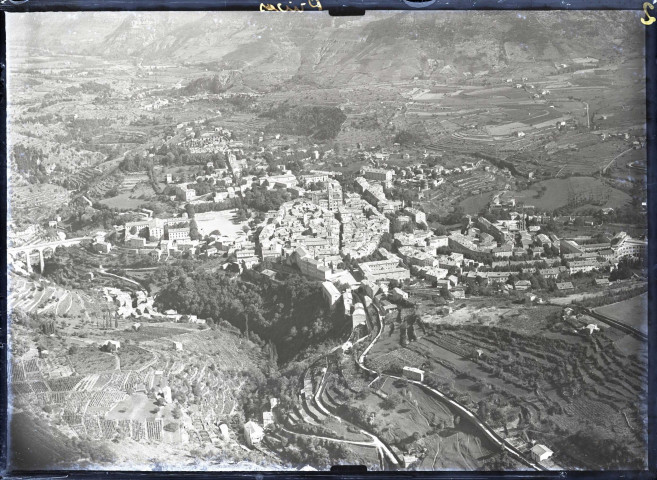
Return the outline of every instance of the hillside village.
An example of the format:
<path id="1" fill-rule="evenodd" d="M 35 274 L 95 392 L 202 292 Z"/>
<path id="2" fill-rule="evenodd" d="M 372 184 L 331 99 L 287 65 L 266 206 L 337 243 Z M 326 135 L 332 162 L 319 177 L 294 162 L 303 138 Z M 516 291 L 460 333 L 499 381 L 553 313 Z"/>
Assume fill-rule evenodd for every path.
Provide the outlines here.
<path id="1" fill-rule="evenodd" d="M 85 66 L 73 66 L 47 56 L 51 68 L 17 69 L 11 74 L 25 81 L 52 82 L 36 95 L 16 86 L 12 116 L 58 131 L 39 146 L 19 128 L 10 158 L 14 185 L 8 240 L 12 407 L 16 426 L 35 433 L 17 436 L 14 464 L 30 466 L 26 453 L 36 439 L 52 446 L 38 467 L 109 466 L 113 468 L 325 470 L 337 464 L 365 465 L 371 470 L 535 470 L 643 468 L 645 461 L 647 322 L 645 136 L 617 98 L 601 99 L 598 90 L 631 91 L 617 61 L 580 56 L 546 63 L 547 77 L 510 69 L 461 72 L 437 60 L 428 63 L 430 71 L 371 89 L 352 85 L 338 96 L 317 85 L 308 87 L 309 105 L 288 102 L 288 95 L 255 89 L 235 69 L 208 78 L 206 63 L 139 65 L 128 75 L 115 68 L 116 85 L 103 84 L 94 54 Z M 112 41 L 145 25 L 128 21 L 107 34 Z M 69 108 L 73 102 L 96 112 L 88 124 Z M 113 100 L 126 109 L 118 125 L 112 124 Z M 47 148 L 54 137 L 72 152 Z M 76 149 L 88 162 L 65 162 Z M 425 133 L 416 134 L 419 117 Z M 170 72 L 187 71 L 183 80 Z"/>

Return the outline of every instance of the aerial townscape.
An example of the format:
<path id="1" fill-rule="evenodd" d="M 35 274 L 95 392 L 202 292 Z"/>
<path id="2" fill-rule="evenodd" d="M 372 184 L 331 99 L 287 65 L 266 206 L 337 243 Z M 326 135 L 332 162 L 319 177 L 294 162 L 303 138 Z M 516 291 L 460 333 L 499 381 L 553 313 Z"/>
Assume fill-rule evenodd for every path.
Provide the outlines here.
<path id="1" fill-rule="evenodd" d="M 364 465 L 370 470 L 639 470 L 647 467 L 647 247 L 644 34 L 633 12 L 369 12 L 363 17 L 226 12 L 159 12 L 33 13 L 8 15 L 8 158 L 9 462 L 17 470 L 62 469 L 175 470 L 327 470 L 336 465 Z"/>

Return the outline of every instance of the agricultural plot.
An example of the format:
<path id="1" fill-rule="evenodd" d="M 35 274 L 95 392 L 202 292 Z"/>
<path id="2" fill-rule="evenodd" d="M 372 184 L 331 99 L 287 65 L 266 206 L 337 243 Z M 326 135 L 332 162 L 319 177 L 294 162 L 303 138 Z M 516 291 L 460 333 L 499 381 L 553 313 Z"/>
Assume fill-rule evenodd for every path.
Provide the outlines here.
<path id="1" fill-rule="evenodd" d="M 639 411 L 645 394 L 646 365 L 639 357 L 627 354 L 615 344 L 616 339 L 608 328 L 591 336 L 561 322 L 560 307 L 540 307 L 525 315 L 513 309 L 497 311 L 500 319 L 497 323 L 444 325 L 404 347 L 400 347 L 398 331 L 390 336 L 387 329 L 368 356 L 368 363 L 374 368 L 399 368 L 409 366 L 424 368 L 426 380 L 488 420 L 493 427 L 519 424 L 517 428 L 535 428 L 538 422 L 542 423 L 540 439 L 549 444 L 556 442 L 561 432 L 581 430 L 588 423 L 613 431 L 620 442 L 627 442 L 641 452 L 644 412 Z M 494 406 L 481 413 L 481 402 Z M 590 319 L 582 318 L 577 321 L 580 326 L 590 323 Z M 400 354 L 409 350 L 414 356 Z"/>
<path id="2" fill-rule="evenodd" d="M 87 410 L 87 413 L 93 414 L 95 412 L 104 413 L 112 409 L 117 404 L 127 398 L 126 392 L 107 390 L 97 392 L 92 395 L 91 396 Z"/>
<path id="3" fill-rule="evenodd" d="M 148 202 L 148 200 L 138 198 L 134 198 L 134 194 L 130 193 L 121 193 L 113 197 L 100 200 L 100 203 L 107 206 L 111 208 L 115 208 L 121 210 L 132 210 L 137 209 Z"/>
<path id="4" fill-rule="evenodd" d="M 160 326 L 160 324 L 142 324 L 138 331 L 131 330 L 117 332 L 113 335 L 117 340 L 124 341 L 128 340 L 132 342 L 151 342 L 165 338 L 170 338 L 193 331 L 182 327 Z M 154 342 L 154 344 L 160 344 L 163 342 Z"/>
<path id="5" fill-rule="evenodd" d="M 69 321 L 82 315 L 86 312 L 95 312 L 99 307 L 100 303 L 87 293 L 76 290 L 67 289 L 56 284 L 45 281 L 32 281 L 16 276 L 11 278 L 13 284 L 9 294 L 9 301 L 10 309 L 19 309 L 27 313 L 52 314 L 60 318 L 65 318 Z"/>
<path id="6" fill-rule="evenodd" d="M 122 181 L 122 177 L 118 175 L 112 175 L 108 176 L 102 177 L 91 186 L 86 193 L 88 197 L 95 198 L 103 198 L 109 190 L 120 188 Z M 96 177 L 99 175 L 96 173 Z"/>
<path id="7" fill-rule="evenodd" d="M 87 347 L 85 348 L 80 348 L 79 351 L 69 355 L 71 365 L 77 374 L 88 374 L 101 372 L 115 370 L 117 366 L 117 358 L 111 354 L 100 351 L 98 347 Z"/>
<path id="8" fill-rule="evenodd" d="M 400 456 L 405 454 L 417 456 L 420 461 L 414 466 L 421 470 L 427 470 L 433 467 L 444 469 L 482 469 L 486 458 L 496 454 L 498 450 L 483 437 L 466 421 L 460 418 L 444 404 L 415 385 L 390 379 L 367 386 L 358 381 L 356 377 L 345 373 L 343 380 L 338 377 L 332 379 L 327 383 L 326 404 L 342 410 L 343 406 L 354 402 L 353 395 L 357 398 L 357 403 L 371 427 L 383 441 L 397 451 Z"/>
<path id="9" fill-rule="evenodd" d="M 26 380 L 26 377 L 22 362 L 11 361 L 11 365 L 10 370 L 11 381 L 14 383 L 22 382 Z"/>
<path id="10" fill-rule="evenodd" d="M 76 387 L 84 377 L 78 376 L 71 376 L 62 378 L 48 380 L 49 388 L 54 392 L 66 392 L 76 390 Z"/>
<path id="11" fill-rule="evenodd" d="M 194 356 L 203 355 L 208 355 L 215 356 L 222 359 L 216 362 L 216 367 L 222 370 L 240 370 L 243 365 L 252 365 L 258 362 L 262 354 L 258 350 L 254 348 L 254 344 L 242 338 L 238 338 L 232 335 L 227 335 L 220 329 L 212 330 L 209 329 L 180 335 L 171 339 L 183 343 L 183 352 L 194 352 Z"/>
<path id="12" fill-rule="evenodd" d="M 123 372 L 133 370 L 138 371 L 147 368 L 154 360 L 154 355 L 150 352 L 140 347 L 129 345 L 121 347 L 117 352 L 117 355 L 120 362 L 120 367 Z"/>
<path id="13" fill-rule="evenodd" d="M 543 211 L 550 211 L 567 206 L 575 208 L 587 205 L 616 208 L 626 204 L 630 200 L 628 195 L 621 191 L 609 186 L 600 180 L 590 177 L 572 177 L 564 179 L 552 179 L 539 182 L 530 189 L 516 193 L 516 200 L 535 207 Z"/>
<path id="14" fill-rule="evenodd" d="M 647 334 L 648 332 L 648 300 L 647 293 L 646 293 L 627 300 L 595 309 L 596 312 L 609 317 L 617 321 L 637 329 Z"/>
<path id="15" fill-rule="evenodd" d="M 24 215 L 36 223 L 51 216 L 57 209 L 69 201 L 69 194 L 67 190 L 59 186 L 51 184 L 36 184 L 27 186 L 15 186 L 11 190 L 10 204 L 14 215 Z"/>
<path id="16" fill-rule="evenodd" d="M 382 354 L 377 356 L 373 355 L 368 359 L 368 363 L 375 371 L 389 371 L 392 366 L 412 366 L 416 368 L 424 363 L 424 358 L 411 350 L 406 348 L 398 348 L 388 353 Z"/>
<path id="17" fill-rule="evenodd" d="M 84 185 L 91 183 L 92 179 L 96 177 L 100 172 L 93 168 L 85 168 L 80 170 L 79 170 L 69 176 L 68 179 L 69 185 L 74 189 L 80 189 Z"/>

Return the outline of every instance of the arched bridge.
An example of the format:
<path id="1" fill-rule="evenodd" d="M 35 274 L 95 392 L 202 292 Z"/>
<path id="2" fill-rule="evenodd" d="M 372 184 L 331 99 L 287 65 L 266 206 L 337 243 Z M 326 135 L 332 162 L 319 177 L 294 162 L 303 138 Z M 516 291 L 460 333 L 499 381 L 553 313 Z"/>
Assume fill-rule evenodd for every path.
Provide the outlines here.
<path id="1" fill-rule="evenodd" d="M 70 239 L 26 245 L 9 248 L 7 250 L 8 259 L 15 260 L 20 257 L 24 257 L 26 261 L 26 267 L 28 272 L 32 272 L 32 267 L 30 258 L 33 253 L 39 252 L 40 270 L 42 273 L 44 269 L 44 254 L 46 251 L 50 251 L 54 252 L 58 247 L 68 247 L 80 244 L 82 241 L 91 239 L 91 237 L 79 237 Z"/>

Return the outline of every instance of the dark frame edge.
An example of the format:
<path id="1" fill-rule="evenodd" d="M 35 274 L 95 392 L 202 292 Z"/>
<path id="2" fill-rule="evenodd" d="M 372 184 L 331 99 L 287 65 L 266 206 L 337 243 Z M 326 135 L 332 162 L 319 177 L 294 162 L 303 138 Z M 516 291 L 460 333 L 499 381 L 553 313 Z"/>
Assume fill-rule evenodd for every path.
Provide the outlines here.
<path id="1" fill-rule="evenodd" d="M 327 472 L 295 472 L 291 471 L 271 472 L 173 472 L 85 471 L 58 470 L 52 471 L 11 471 L 8 464 L 8 446 L 9 430 L 7 406 L 8 318 L 7 275 L 1 278 L 2 318 L 0 325 L 0 349 L 2 353 L 2 372 L 0 376 L 0 428 L 4 429 L 0 442 L 0 478 L 50 478 L 85 479 L 89 478 L 124 479 L 144 478 L 148 476 L 170 479 L 181 478 L 198 479 L 221 478 L 229 480 L 257 479 L 264 480 L 279 478 L 294 480 L 307 478 L 357 480 L 375 477 L 382 480 L 435 478 L 450 479 L 506 478 L 511 479 L 539 478 L 544 479 L 609 479 L 640 480 L 657 478 L 657 445 L 652 439 L 657 427 L 657 358 L 657 337 L 655 319 L 657 315 L 657 283 L 651 278 L 657 274 L 657 223 L 652 217 L 657 211 L 657 67 L 657 24 L 645 27 L 638 23 L 637 28 L 645 28 L 646 107 L 648 244 L 649 298 L 649 343 L 647 415 L 648 423 L 648 471 L 632 471 L 474 472 L 371 472 L 360 474 L 338 474 Z M 18 4 L 11 2 L 0 4 L 0 27 L 2 38 L 0 45 L 0 109 L 4 124 L 0 132 L 0 160 L 3 170 L 0 175 L 3 199 L 7 201 L 7 91 L 6 12 L 85 11 L 147 11 L 158 10 L 189 11 L 201 10 L 216 11 L 256 11 L 260 2 L 249 0 L 241 2 L 230 0 L 215 2 L 204 0 L 193 0 L 187 3 L 176 0 L 155 1 L 151 0 L 126 8 L 127 0 L 109 0 L 105 3 L 82 0 L 31 0 Z M 540 2 L 514 0 L 501 5 L 494 0 L 484 0 L 473 8 L 479 10 L 642 10 L 640 2 L 625 0 L 581 0 L 564 8 L 563 2 L 556 0 L 544 0 Z M 419 10 L 408 6 L 401 0 L 357 0 L 353 1 L 325 0 L 325 10 L 351 8 L 377 10 Z M 420 10 L 464 10 L 465 1 L 460 0 L 439 6 L 435 4 Z M 7 272 L 7 257 L 2 255 L 0 261 Z M 2 219 L 8 221 L 8 210 L 2 209 Z M 2 240 L 5 252 L 7 248 L 6 235 Z"/>

